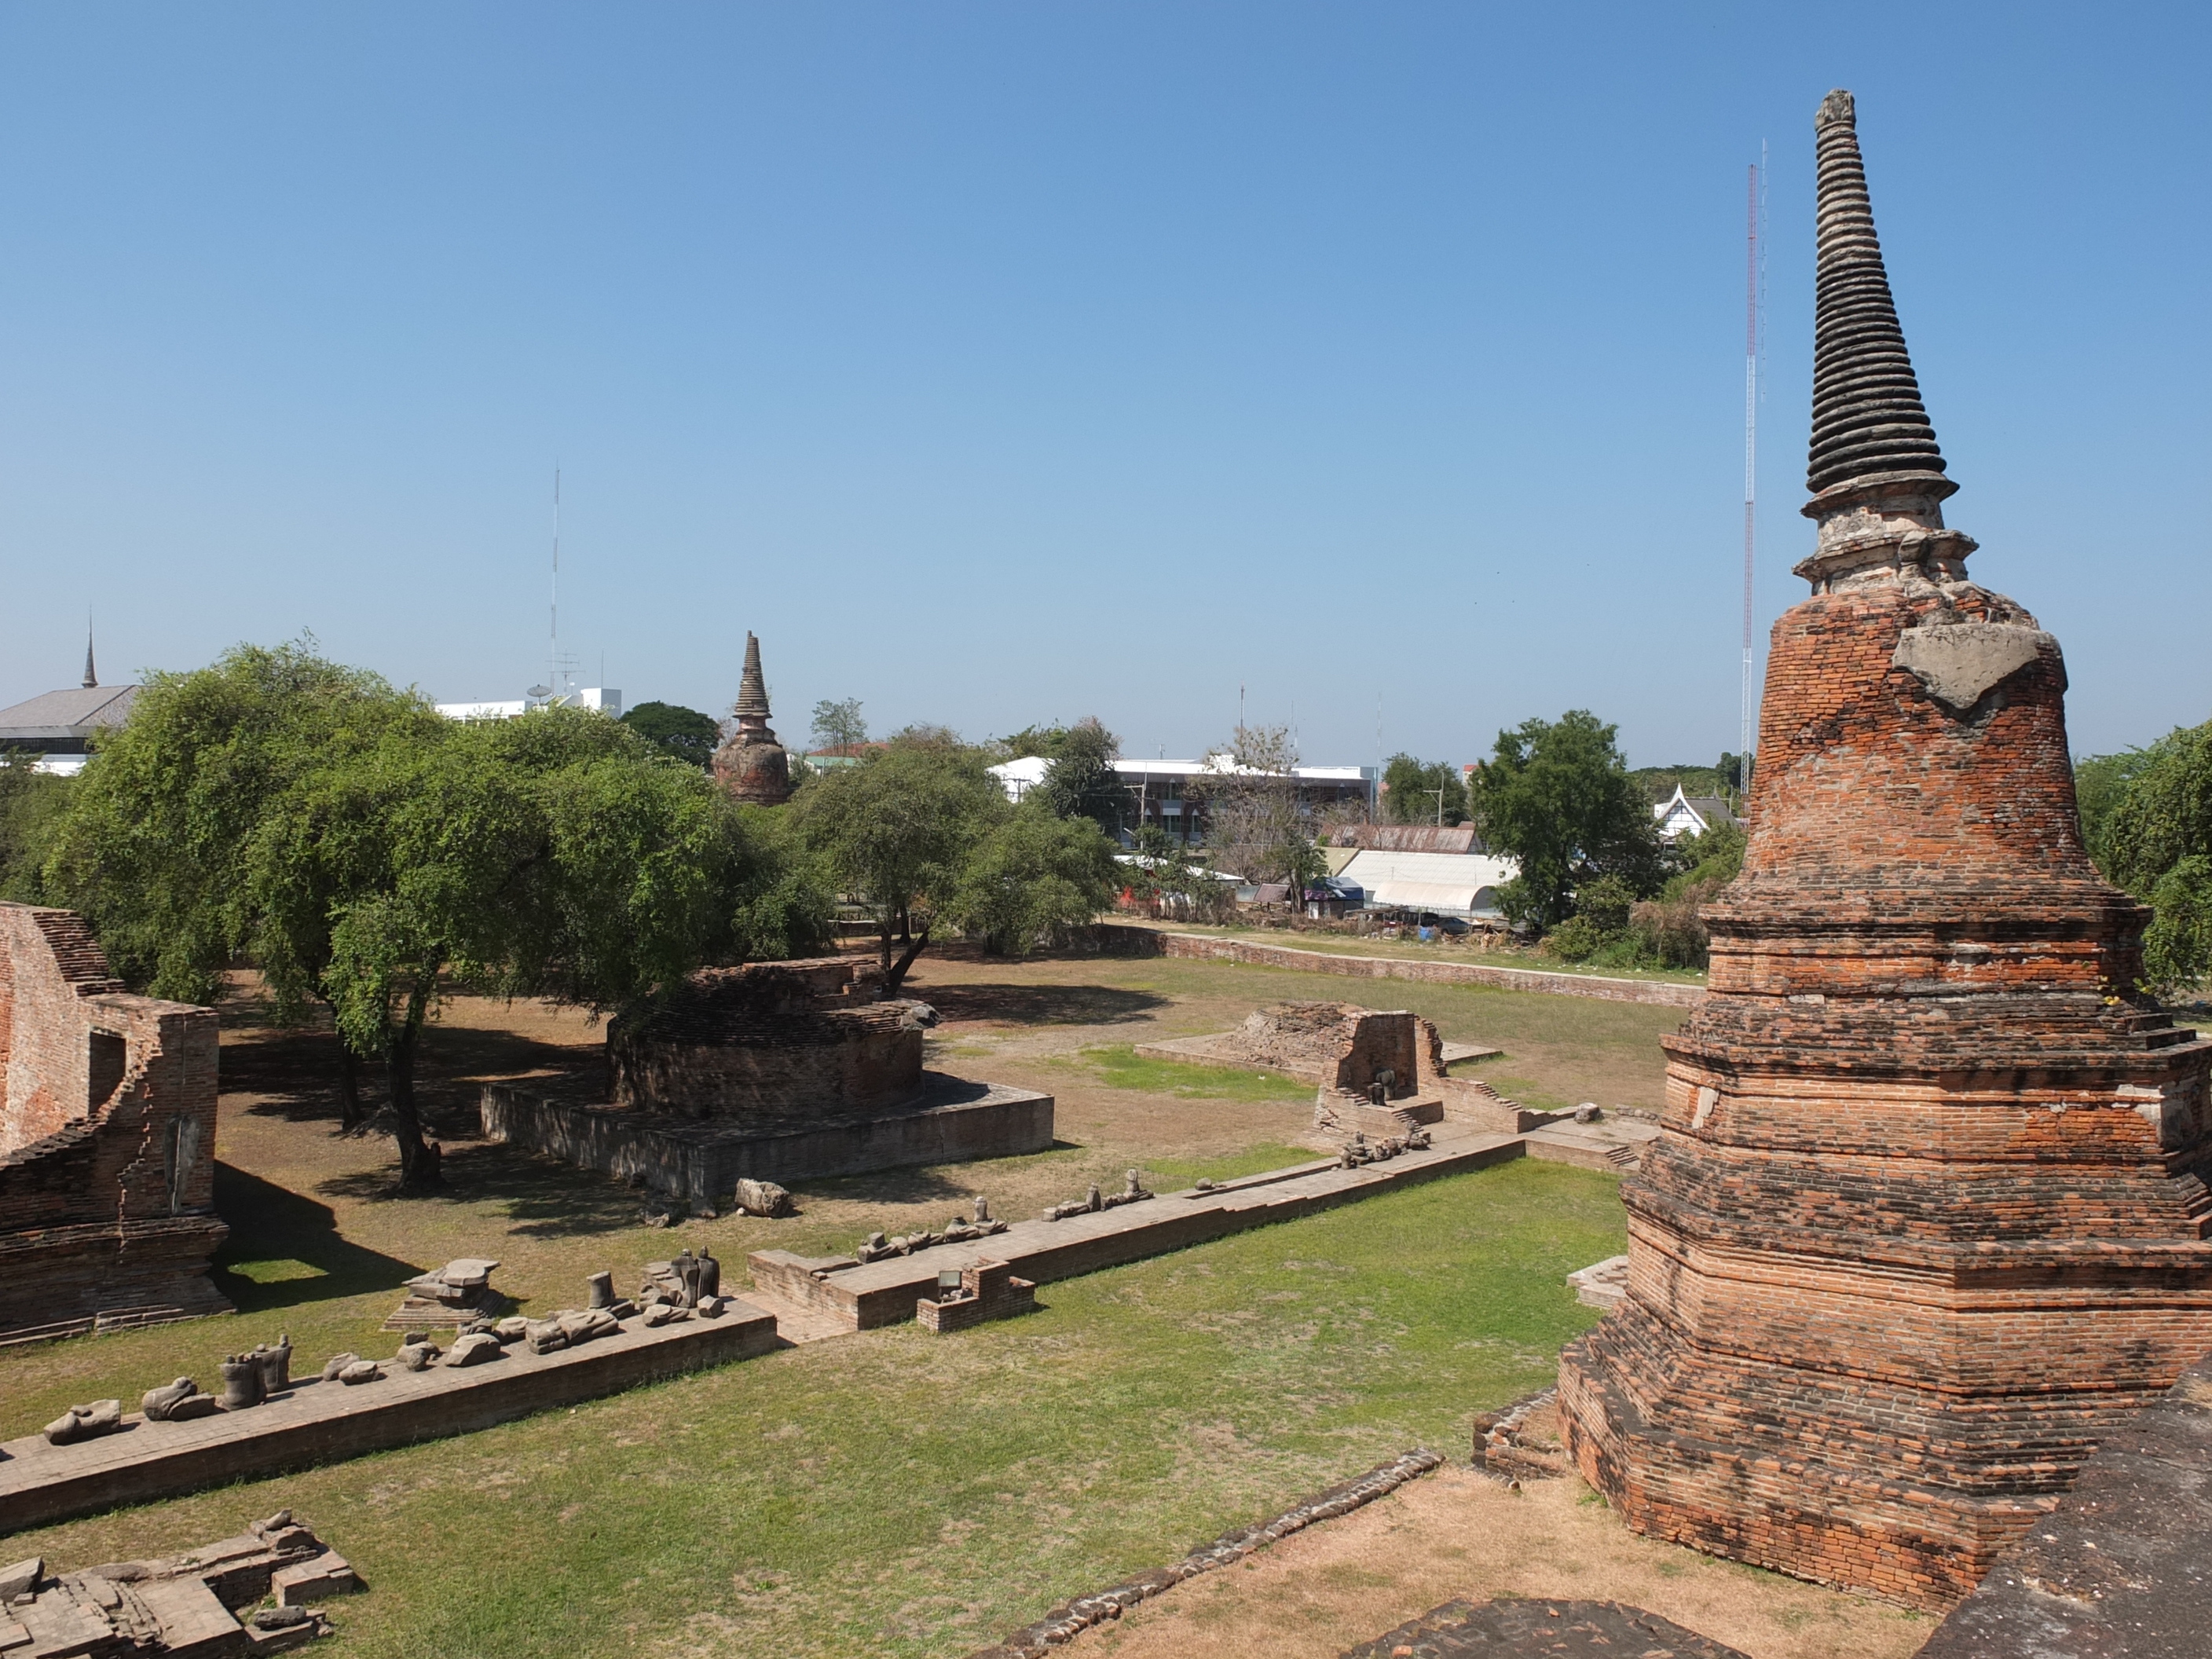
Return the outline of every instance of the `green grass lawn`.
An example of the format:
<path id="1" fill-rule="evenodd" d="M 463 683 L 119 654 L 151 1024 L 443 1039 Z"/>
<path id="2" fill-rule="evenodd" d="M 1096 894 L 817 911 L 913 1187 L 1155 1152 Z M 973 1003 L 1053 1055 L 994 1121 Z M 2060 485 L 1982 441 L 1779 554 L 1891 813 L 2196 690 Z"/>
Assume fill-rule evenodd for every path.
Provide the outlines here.
<path id="1" fill-rule="evenodd" d="M 908 1327 L 840 1338 L 467 1436 L 12 1537 L 6 1548 L 66 1566 L 179 1549 L 235 1532 L 245 1520 L 289 1504 L 358 1565 L 372 1593 L 335 1604 L 337 1656 L 861 1655 L 961 1655 L 1051 1607 L 1277 1510 L 1416 1443 L 1463 1453 L 1469 1415 L 1547 1382 L 1562 1343 L 1595 1320 L 1563 1284 L 1564 1274 L 1624 1248 L 1614 1177 L 1525 1159 L 1042 1289 L 1037 1315 L 945 1339 Z M 314 1285 L 272 1259 L 253 1275 L 297 1296 Z M 61 1346 L 91 1354 L 106 1338 Z"/>
<path id="2" fill-rule="evenodd" d="M 1133 1043 L 1085 1048 L 1079 1059 L 1108 1086 L 1183 1098 L 1204 1098 L 1244 1102 L 1309 1103 L 1314 1098 L 1316 1085 L 1291 1078 L 1234 1067 L 1200 1065 L 1139 1056 Z"/>

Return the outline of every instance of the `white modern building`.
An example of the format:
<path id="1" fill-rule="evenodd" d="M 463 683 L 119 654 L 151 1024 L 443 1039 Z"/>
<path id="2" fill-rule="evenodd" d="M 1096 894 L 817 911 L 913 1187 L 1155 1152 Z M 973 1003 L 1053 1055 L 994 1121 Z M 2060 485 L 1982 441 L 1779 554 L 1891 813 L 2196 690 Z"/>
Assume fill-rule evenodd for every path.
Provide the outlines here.
<path id="1" fill-rule="evenodd" d="M 1242 775 L 1253 777 L 1271 775 L 1240 768 L 1224 756 L 1195 760 L 1121 759 L 1114 763 L 1116 775 L 1129 802 L 1124 824 L 1156 823 L 1183 840 L 1198 837 L 1202 811 L 1192 781 Z M 1316 809 L 1346 801 L 1358 801 L 1374 811 L 1379 775 L 1374 767 L 1299 766 L 1280 778 L 1285 787 L 1294 788 L 1302 805 Z M 1042 781 L 1051 762 L 1033 755 L 989 768 L 1015 802 Z"/>
<path id="2" fill-rule="evenodd" d="M 450 719 L 467 722 L 501 720 L 517 718 L 536 708 L 564 706 L 593 709 L 618 720 L 623 712 L 622 690 L 611 688 L 587 688 L 561 694 L 538 694 L 514 700 L 470 702 L 442 702 L 434 705 L 437 712 Z"/>

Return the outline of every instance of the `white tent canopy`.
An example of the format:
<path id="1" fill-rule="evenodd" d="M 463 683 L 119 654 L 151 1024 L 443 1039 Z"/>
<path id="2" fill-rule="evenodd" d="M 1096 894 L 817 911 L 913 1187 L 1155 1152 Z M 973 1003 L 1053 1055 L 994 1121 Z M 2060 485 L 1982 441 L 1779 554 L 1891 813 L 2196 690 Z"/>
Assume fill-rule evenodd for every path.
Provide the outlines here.
<path id="1" fill-rule="evenodd" d="M 1360 850 L 1338 874 L 1364 890 L 1368 908 L 1395 907 L 1466 916 L 1498 915 L 1496 889 L 1518 873 L 1516 861 L 1501 855 Z"/>

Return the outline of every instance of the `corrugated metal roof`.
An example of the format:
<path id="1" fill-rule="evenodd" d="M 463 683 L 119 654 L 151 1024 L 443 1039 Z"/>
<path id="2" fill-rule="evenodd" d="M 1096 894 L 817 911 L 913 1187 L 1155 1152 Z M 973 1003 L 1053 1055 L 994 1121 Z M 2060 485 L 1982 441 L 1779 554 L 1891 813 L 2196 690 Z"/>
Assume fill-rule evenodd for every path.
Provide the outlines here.
<path id="1" fill-rule="evenodd" d="M 1371 850 L 1467 854 L 1481 850 L 1474 825 L 1470 823 L 1455 826 L 1428 824 L 1362 824 L 1342 827 L 1333 833 L 1332 839 L 1340 845 Z"/>

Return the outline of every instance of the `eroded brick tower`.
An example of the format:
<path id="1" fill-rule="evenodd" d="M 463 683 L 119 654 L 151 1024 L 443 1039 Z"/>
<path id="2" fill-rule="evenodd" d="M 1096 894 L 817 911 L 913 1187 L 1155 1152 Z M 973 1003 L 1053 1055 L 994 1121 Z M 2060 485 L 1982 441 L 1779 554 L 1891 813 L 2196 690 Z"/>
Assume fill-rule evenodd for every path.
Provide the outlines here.
<path id="1" fill-rule="evenodd" d="M 1638 1529 L 1806 1577 L 1938 1607 L 1960 1597 L 2060 1490 L 2106 1429 L 2212 1346 L 2212 1130 L 2206 1115 L 2212 1045 L 2174 1027 L 2136 992 L 2146 912 L 2099 878 L 2082 846 L 2063 725 L 2061 651 L 2021 606 L 1966 578 L 1973 540 L 1944 525 L 1940 503 L 1954 491 L 1920 399 L 1875 239 L 1849 94 L 1835 92 L 1819 111 L 1819 317 L 1809 485 L 1819 546 L 1798 568 L 1814 592 L 1773 629 L 1743 875 L 1705 915 L 1713 937 L 1710 995 L 1666 1046 L 1669 1085 L 1664 1131 L 1627 1185 L 1631 1290 L 1624 1304 L 1562 1358 L 1561 1407 L 1578 1467 Z"/>

